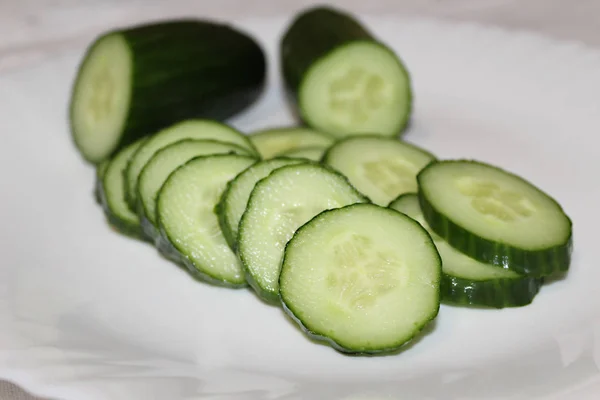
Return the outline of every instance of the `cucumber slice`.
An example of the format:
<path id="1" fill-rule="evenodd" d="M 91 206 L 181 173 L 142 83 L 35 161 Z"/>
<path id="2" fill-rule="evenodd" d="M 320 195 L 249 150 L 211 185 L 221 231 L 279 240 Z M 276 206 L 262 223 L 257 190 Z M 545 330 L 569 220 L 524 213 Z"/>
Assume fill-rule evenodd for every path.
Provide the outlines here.
<path id="1" fill-rule="evenodd" d="M 279 281 L 281 298 L 286 311 L 308 335 L 327 342 L 340 351 L 354 353 L 373 353 L 396 350 L 412 339 L 437 316 L 440 305 L 441 260 L 429 234 L 415 221 L 401 213 L 372 204 L 356 204 L 324 212 L 300 228 L 287 244 Z"/>
<path id="2" fill-rule="evenodd" d="M 132 157 L 127 167 L 126 174 L 127 201 L 132 210 L 135 210 L 137 206 L 138 179 L 139 175 L 146 164 L 158 150 L 183 139 L 210 139 L 237 145 L 247 149 L 256 155 L 256 150 L 245 135 L 227 125 L 215 121 L 207 120 L 188 120 L 176 124 L 153 135 L 149 139 Z"/>
<path id="3" fill-rule="evenodd" d="M 97 165 L 96 170 L 95 178 L 94 193 L 94 197 L 97 203 L 101 204 L 101 199 L 102 181 L 106 170 L 109 164 L 110 160 L 106 160 Z"/>
<path id="4" fill-rule="evenodd" d="M 352 15 L 330 7 L 314 7 L 300 13 L 292 22 L 285 33 L 281 42 L 281 63 L 286 86 L 297 106 L 301 117 L 307 125 L 339 137 L 360 134 L 371 134 L 394 136 L 402 132 L 409 120 L 412 109 L 412 90 L 409 74 L 399 57 L 388 47 L 376 38 Z"/>
<path id="5" fill-rule="evenodd" d="M 281 154 L 282 157 L 301 158 L 313 161 L 318 162 L 323 158 L 323 156 L 328 148 L 327 147 L 311 146 L 309 147 L 301 147 L 294 149 L 288 151 Z"/>
<path id="6" fill-rule="evenodd" d="M 418 174 L 420 204 L 425 219 L 432 230 L 454 247 L 465 254 L 482 262 L 499 266 L 530 276 L 545 276 L 569 269 L 572 249 L 572 223 L 559 204 L 544 192 L 519 176 L 485 163 L 467 160 L 446 160 L 432 163 Z"/>
<path id="7" fill-rule="evenodd" d="M 231 248 L 235 251 L 237 246 L 238 225 L 247 206 L 250 195 L 257 182 L 266 177 L 273 171 L 283 166 L 301 163 L 304 160 L 287 158 L 274 158 L 272 159 L 259 162 L 251 166 L 229 182 L 216 209 L 218 215 L 221 228 L 226 239 Z"/>
<path id="8" fill-rule="evenodd" d="M 219 154 L 237 154 L 253 156 L 250 151 L 237 145 L 211 140 L 184 139 L 167 146 L 156 152 L 143 168 L 138 179 L 138 211 L 145 234 L 154 240 L 158 237 L 156 213 L 156 200 L 160 189 L 170 174 L 177 168 L 193 158 L 204 155 Z"/>
<path id="9" fill-rule="evenodd" d="M 417 188 L 416 176 L 421 169 L 433 160 L 435 156 L 425 150 L 405 142 L 390 138 L 367 136 L 356 136 L 340 140 L 330 148 L 323 157 L 323 162 L 327 164 L 344 174 L 357 189 L 366 195 L 376 204 L 386 206 L 394 199 L 403 193 L 416 192 Z"/>
<path id="10" fill-rule="evenodd" d="M 277 302 L 279 298 L 279 289 L 278 280 L 284 248 L 286 244 L 296 230 L 322 211 L 369 200 L 348 183 L 347 179 L 341 175 L 322 166 L 310 162 L 278 168 L 257 183 L 252 191 L 238 228 L 238 252 L 246 272 L 248 282 L 260 297 L 269 302 Z"/>
<path id="11" fill-rule="evenodd" d="M 123 148 L 113 156 L 106 166 L 98 192 L 101 203 L 108 221 L 116 230 L 126 235 L 140 239 L 143 235 L 138 215 L 130 210 L 125 200 L 124 181 L 124 171 L 130 158 L 141 145 L 145 142 L 146 138 L 142 138 L 137 141 Z"/>
<path id="12" fill-rule="evenodd" d="M 441 256 L 443 269 L 441 285 L 441 297 L 443 302 L 461 305 L 469 305 L 486 306 L 498 308 L 524 306 L 531 303 L 539 291 L 542 284 L 542 279 L 519 275 L 514 271 L 483 263 L 465 255 L 452 247 L 440 237 L 427 225 L 419 205 L 418 195 L 412 193 L 402 195 L 392 202 L 389 207 L 405 214 L 419 222 L 430 234 Z"/>
<path id="13" fill-rule="evenodd" d="M 191 118 L 202 118 L 224 120 L 245 109 L 260 96 L 266 81 L 266 63 L 263 51 L 256 41 L 245 33 L 231 27 L 207 21 L 181 20 L 155 22 L 104 33 L 95 40 L 86 52 L 76 77 L 70 101 L 70 120 L 72 135 L 76 146 L 86 160 L 96 163 L 108 158 L 117 150 L 141 137 L 167 127 L 179 121 Z"/>
<path id="14" fill-rule="evenodd" d="M 263 159 L 270 159 L 287 151 L 301 147 L 308 146 L 319 146 L 326 147 L 330 145 L 334 142 L 334 138 L 326 134 L 309 128 L 299 127 L 287 127 L 285 128 L 275 128 L 257 132 L 249 136 L 250 139 L 260 154 Z"/>
<path id="15" fill-rule="evenodd" d="M 161 235 L 179 255 L 181 261 L 190 271 L 201 279 L 214 284 L 233 287 L 240 287 L 246 284 L 240 261 L 229 247 L 220 229 L 217 217 L 213 211 L 222 194 L 227 182 L 256 161 L 253 157 L 238 155 L 213 155 L 194 158 L 173 172 L 160 190 L 157 202 L 157 214 Z M 167 254 L 171 259 L 173 254 Z"/>

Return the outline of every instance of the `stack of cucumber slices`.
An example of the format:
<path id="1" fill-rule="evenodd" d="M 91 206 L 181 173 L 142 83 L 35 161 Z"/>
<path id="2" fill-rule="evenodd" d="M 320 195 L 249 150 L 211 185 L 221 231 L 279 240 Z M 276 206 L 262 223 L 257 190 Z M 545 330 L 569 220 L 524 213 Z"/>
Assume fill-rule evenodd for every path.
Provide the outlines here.
<path id="1" fill-rule="evenodd" d="M 167 21 L 112 31 L 100 36 L 88 49 L 75 81 L 71 102 L 71 125 L 74 141 L 83 158 L 96 165 L 95 195 L 112 227 L 123 234 L 152 243 L 157 251 L 206 283 L 233 288 L 247 288 L 267 303 L 279 305 L 306 333 L 345 353 L 373 354 L 395 351 L 413 339 L 438 316 L 441 304 L 494 308 L 523 307 L 533 302 L 547 277 L 568 271 L 572 252 L 572 223 L 557 201 L 525 179 L 482 161 L 442 158 L 401 138 L 411 116 L 413 95 L 409 75 L 400 58 L 352 15 L 325 6 L 304 10 L 293 19 L 281 39 L 280 64 L 283 78 L 302 123 L 297 126 L 269 126 L 255 132 L 241 132 L 226 121 L 258 100 L 266 82 L 266 58 L 258 41 L 234 27 L 203 20 Z"/>

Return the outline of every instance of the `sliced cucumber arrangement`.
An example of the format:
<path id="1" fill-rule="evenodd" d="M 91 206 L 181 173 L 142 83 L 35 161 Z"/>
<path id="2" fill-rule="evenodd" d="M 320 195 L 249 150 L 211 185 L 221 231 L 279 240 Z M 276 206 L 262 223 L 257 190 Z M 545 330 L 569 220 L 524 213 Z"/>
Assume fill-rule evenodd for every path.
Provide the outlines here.
<path id="1" fill-rule="evenodd" d="M 264 52 L 257 42 L 247 34 L 230 26 L 207 21 L 181 20 L 150 23 L 104 33 L 91 44 L 84 57 L 76 77 L 70 101 L 70 120 L 72 136 L 79 151 L 86 160 L 97 163 L 111 156 L 115 151 L 139 138 L 188 118 L 206 118 L 224 120 L 245 109 L 258 98 L 266 83 L 266 64 Z"/>
<path id="2" fill-rule="evenodd" d="M 320 161 L 328 148 L 327 147 L 311 146 L 301 147 L 295 149 L 289 150 L 281 154 L 282 157 L 298 158 L 302 158 L 307 159 L 313 161 Z"/>
<path id="3" fill-rule="evenodd" d="M 184 139 L 210 139 L 237 145 L 246 149 L 255 154 L 255 149 L 246 136 L 229 126 L 215 121 L 207 120 L 188 120 L 176 124 L 153 135 L 149 139 L 146 143 L 138 149 L 131 159 L 126 170 L 126 178 L 127 200 L 130 207 L 135 210 L 137 206 L 138 180 L 139 175 L 146 164 L 156 152 L 168 145 Z"/>
<path id="4" fill-rule="evenodd" d="M 252 191 L 245 211 L 240 221 L 238 231 L 238 252 L 244 266 L 248 281 L 260 297 L 268 301 L 275 302 L 279 300 L 279 288 L 278 281 L 282 257 L 287 242 L 298 228 L 324 210 L 336 208 L 355 203 L 369 201 L 349 184 L 345 177 L 324 167 L 311 163 L 303 163 L 279 168 L 257 183 Z"/>
<path id="5" fill-rule="evenodd" d="M 371 354 L 394 352 L 410 342 L 439 315 L 441 303 L 456 306 L 504 309 L 527 306 L 537 298 L 545 281 L 569 271 L 573 246 L 573 223 L 560 204 L 526 179 L 482 161 L 442 159 L 427 150 L 400 138 L 411 120 L 413 93 L 411 78 L 399 54 L 352 14 L 327 6 L 313 6 L 299 11 L 285 28 L 279 43 L 279 68 L 297 120 L 289 124 L 248 129 L 243 120 L 227 121 L 257 100 L 266 82 L 266 57 L 257 41 L 240 29 L 215 22 L 187 20 L 155 22 L 107 32 L 90 44 L 75 78 L 69 107 L 72 138 L 84 159 L 95 164 L 94 194 L 113 230 L 153 243 L 159 254 L 184 267 L 207 284 L 248 289 L 267 302 L 280 306 L 305 334 L 344 353 Z"/>
<path id="6" fill-rule="evenodd" d="M 344 174 L 357 189 L 366 195 L 376 204 L 386 206 L 394 199 L 403 193 L 416 192 L 417 188 L 416 176 L 422 168 L 435 159 L 434 155 L 425 150 L 404 142 L 395 139 L 371 136 L 356 136 L 340 140 L 330 147 L 323 157 L 323 162 Z"/>
<path id="7" fill-rule="evenodd" d="M 263 159 L 269 159 L 282 154 L 288 151 L 307 146 L 319 146 L 325 148 L 334 143 L 334 138 L 328 135 L 310 128 L 300 127 L 286 127 L 284 128 L 274 128 L 256 132 L 249 137 Z"/>
<path id="8" fill-rule="evenodd" d="M 238 155 L 213 155 L 197 157 L 189 161 L 172 173 L 160 191 L 157 203 L 157 214 L 161 234 L 179 254 L 182 262 L 195 274 L 204 280 L 218 284 L 235 287 L 246 285 L 240 261 L 229 247 L 220 229 L 217 217 L 213 211 L 228 181 L 256 161 L 253 157 Z"/>
<path id="9" fill-rule="evenodd" d="M 283 166 L 301 163 L 303 160 L 287 158 L 274 158 L 254 164 L 242 172 L 232 180 L 228 184 L 217 207 L 220 225 L 224 235 L 232 249 L 236 250 L 237 244 L 238 226 L 243 214 L 246 209 L 249 198 L 257 182 L 269 175 L 273 171 Z"/>
<path id="10" fill-rule="evenodd" d="M 542 283 L 541 279 L 532 277 L 522 276 L 513 271 L 478 261 L 456 250 L 431 230 L 424 219 L 419 203 L 418 196 L 413 193 L 402 195 L 391 203 L 389 207 L 403 213 L 419 222 L 431 235 L 442 259 L 443 273 L 441 284 L 441 295 L 442 301 L 448 303 L 494 307 L 498 308 L 523 306 L 531 303 L 539 291 Z"/>
<path id="11" fill-rule="evenodd" d="M 279 280 L 281 298 L 286 310 L 308 335 L 325 340 L 343 352 L 372 353 L 395 350 L 409 341 L 438 315 L 440 302 L 441 259 L 428 233 L 414 220 L 398 212 L 372 204 L 355 204 L 349 206 L 324 212 L 299 229 L 287 245 Z"/>
<path id="12" fill-rule="evenodd" d="M 133 237 L 142 237 L 142 230 L 138 215 L 129 208 L 125 199 L 124 182 L 124 172 L 130 158 L 141 145 L 145 142 L 146 138 L 142 138 L 137 141 L 123 148 L 113 156 L 104 168 L 104 172 L 102 176 L 101 184 L 98 189 L 98 194 L 105 213 L 110 224 L 120 232 Z"/>
<path id="13" fill-rule="evenodd" d="M 409 75 L 402 61 L 391 49 L 376 38 L 354 17 L 347 13 L 328 7 L 317 6 L 302 12 L 293 20 L 283 36 L 280 47 L 282 69 L 286 86 L 293 97 L 301 118 L 310 126 L 338 137 L 360 134 L 374 134 L 388 136 L 395 136 L 401 133 L 409 121 L 412 109 L 412 89 Z"/>
<path id="14" fill-rule="evenodd" d="M 219 154 L 227 153 L 253 156 L 249 150 L 234 144 L 221 142 L 213 140 L 203 140 L 185 139 L 167 146 L 157 152 L 145 165 L 138 178 L 138 211 L 145 234 L 154 240 L 158 237 L 156 211 L 156 202 L 159 190 L 173 171 L 193 158 L 204 155 Z"/>
<path id="15" fill-rule="evenodd" d="M 425 219 L 434 232 L 460 251 L 482 262 L 492 264 L 531 276 L 545 276 L 569 269 L 572 246 L 572 223 L 557 202 L 532 184 L 513 174 L 485 163 L 465 160 L 448 160 L 432 163 L 418 174 L 420 204 Z"/>

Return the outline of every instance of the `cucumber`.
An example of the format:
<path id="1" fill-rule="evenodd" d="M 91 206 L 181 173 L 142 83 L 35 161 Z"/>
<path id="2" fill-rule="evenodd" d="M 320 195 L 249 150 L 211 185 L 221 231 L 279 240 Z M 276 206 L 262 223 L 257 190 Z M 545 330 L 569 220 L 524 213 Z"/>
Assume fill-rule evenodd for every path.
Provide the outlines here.
<path id="1" fill-rule="evenodd" d="M 350 204 L 369 201 L 368 199 L 351 186 L 345 177 L 322 166 L 312 163 L 303 163 L 279 168 L 257 183 L 252 191 L 238 228 L 238 254 L 243 264 L 249 284 L 261 298 L 269 302 L 279 302 L 279 289 L 278 280 L 284 248 L 287 242 L 298 228 L 324 210 L 341 207 Z"/>
<path id="2" fill-rule="evenodd" d="M 217 217 L 213 211 L 222 194 L 227 182 L 256 161 L 253 157 L 227 154 L 195 157 L 175 170 L 165 182 L 159 193 L 157 203 L 157 212 L 159 228 L 164 240 L 168 242 L 176 252 L 180 260 L 194 275 L 207 282 L 224 286 L 235 287 L 247 286 L 240 261 L 229 247 L 221 231 Z M 166 254 L 169 258 L 174 259 L 173 254 Z"/>
<path id="3" fill-rule="evenodd" d="M 143 168 L 138 179 L 138 212 L 144 232 L 149 238 L 154 239 L 158 237 L 156 213 L 156 201 L 159 190 L 172 172 L 181 165 L 198 156 L 205 155 L 229 153 L 253 156 L 250 151 L 237 145 L 211 140 L 184 139 L 167 146 L 156 152 Z"/>
<path id="4" fill-rule="evenodd" d="M 183 139 L 210 139 L 237 145 L 249 150 L 251 153 L 256 154 L 256 150 L 245 135 L 227 125 L 211 120 L 201 120 L 189 120 L 180 122 L 153 135 L 149 139 L 143 146 L 138 149 L 131 159 L 126 170 L 126 198 L 131 209 L 135 210 L 137 206 L 138 179 L 139 175 L 146 164 L 157 151 L 168 145 Z"/>
<path id="5" fill-rule="evenodd" d="M 142 138 L 118 151 L 110 160 L 107 164 L 98 189 L 98 194 L 109 224 L 118 231 L 126 235 L 137 238 L 142 238 L 142 230 L 139 218 L 137 214 L 130 210 L 125 200 L 124 183 L 124 171 L 130 158 L 135 152 L 146 140 L 146 138 Z"/>
<path id="6" fill-rule="evenodd" d="M 445 160 L 432 163 L 422 170 L 418 176 L 420 205 L 425 219 L 432 230 L 459 251 L 482 262 L 499 266 L 525 275 L 539 277 L 569 270 L 572 250 L 572 222 L 555 200 L 531 183 L 512 173 L 486 163 L 470 160 Z"/>
<path id="7" fill-rule="evenodd" d="M 224 120 L 245 109 L 261 95 L 266 81 L 266 64 L 264 52 L 257 42 L 246 33 L 229 26 L 207 21 L 189 19 L 155 22 L 106 32 L 95 39 L 86 52 L 76 76 L 70 99 L 70 124 L 73 141 L 85 160 L 96 164 L 109 157 L 116 151 L 139 138 L 163 129 L 181 120 L 197 118 Z"/>
<path id="8" fill-rule="evenodd" d="M 443 269 L 441 284 L 441 302 L 460 305 L 473 305 L 499 308 L 524 306 L 531 303 L 541 288 L 542 280 L 538 278 L 524 276 L 510 270 L 483 263 L 465 255 L 452 247 L 434 232 L 427 224 L 420 209 L 418 197 L 414 192 L 400 196 L 391 203 L 389 207 L 403 213 L 419 222 L 430 234 L 441 256 Z"/>
<path id="9" fill-rule="evenodd" d="M 334 142 L 334 138 L 326 134 L 309 128 L 301 127 L 285 127 L 281 128 L 274 128 L 257 132 L 249 136 L 250 139 L 260 154 L 263 159 L 268 159 L 280 155 L 285 152 L 299 147 L 310 146 L 319 146 L 326 147 L 330 145 Z"/>
<path id="10" fill-rule="evenodd" d="M 228 184 L 216 209 L 218 215 L 221 228 L 226 239 L 231 248 L 235 251 L 237 246 L 238 225 L 245 210 L 252 191 L 257 182 L 269 175 L 273 171 L 283 166 L 301 163 L 304 160 L 287 158 L 274 158 L 256 163 L 243 171 L 231 181 Z"/>
<path id="11" fill-rule="evenodd" d="M 96 166 L 95 173 L 96 171 L 95 178 L 94 193 L 94 197 L 97 203 L 101 204 L 101 198 L 102 182 L 105 172 L 110 160 L 105 160 Z"/>
<path id="12" fill-rule="evenodd" d="M 326 342 L 342 352 L 355 353 L 376 353 L 396 350 L 411 340 L 438 315 L 440 304 L 441 259 L 429 234 L 414 220 L 399 212 L 372 204 L 356 204 L 321 213 L 298 230 L 286 246 L 279 282 L 281 299 L 285 310 L 309 336 Z"/>
<path id="13" fill-rule="evenodd" d="M 417 188 L 416 176 L 421 169 L 435 159 L 434 155 L 425 150 L 405 142 L 390 138 L 370 136 L 354 136 L 339 141 L 329 148 L 323 158 L 323 162 L 344 174 L 355 187 L 370 198 L 373 203 L 386 207 L 391 201 L 403 193 L 416 192 Z"/>
<path id="14" fill-rule="evenodd" d="M 327 147 L 313 146 L 309 146 L 305 147 L 299 147 L 295 149 L 289 150 L 281 154 L 282 157 L 301 158 L 309 160 L 318 162 L 322 159 L 324 154 L 328 148 Z"/>
<path id="15" fill-rule="evenodd" d="M 409 121 L 412 109 L 412 90 L 409 74 L 400 58 L 386 45 L 379 40 L 352 15 L 330 7 L 317 6 L 303 11 L 292 21 L 283 36 L 280 46 L 280 61 L 286 87 L 304 122 L 311 127 L 338 137 L 360 134 L 372 134 L 388 136 L 395 136 L 403 132 Z"/>

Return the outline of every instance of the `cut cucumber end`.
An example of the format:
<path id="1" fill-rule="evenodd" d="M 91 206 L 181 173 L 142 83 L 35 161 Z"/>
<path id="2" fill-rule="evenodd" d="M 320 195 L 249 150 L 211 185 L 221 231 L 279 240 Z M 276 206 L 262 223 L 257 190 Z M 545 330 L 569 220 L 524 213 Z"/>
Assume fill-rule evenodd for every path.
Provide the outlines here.
<path id="1" fill-rule="evenodd" d="M 360 134 L 371 134 L 393 136 L 401 132 L 410 117 L 412 98 L 411 87 L 408 73 L 396 55 L 384 45 L 371 41 L 356 41 L 339 47 L 315 63 L 309 70 L 301 82 L 298 97 L 299 106 L 302 117 L 312 126 L 338 137 Z"/>
<path id="2" fill-rule="evenodd" d="M 365 202 L 323 212 L 297 231 L 286 247 L 280 278 L 280 295 L 286 309 L 309 335 L 326 340 L 338 349 L 346 352 L 371 353 L 395 350 L 410 340 L 437 315 L 439 308 L 439 291 L 441 275 L 441 259 L 429 235 L 417 222 L 398 212 Z"/>
<path id="3" fill-rule="evenodd" d="M 71 128 L 74 141 L 84 158 L 93 163 L 98 163 L 110 156 L 120 143 L 122 134 L 126 124 L 131 96 L 131 82 L 133 62 L 129 46 L 122 34 L 114 33 L 102 37 L 92 46 L 86 55 L 75 82 L 71 100 Z"/>

